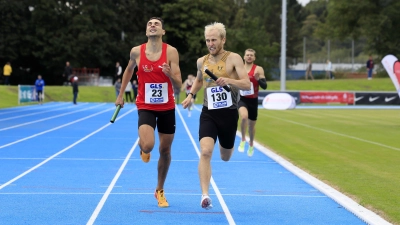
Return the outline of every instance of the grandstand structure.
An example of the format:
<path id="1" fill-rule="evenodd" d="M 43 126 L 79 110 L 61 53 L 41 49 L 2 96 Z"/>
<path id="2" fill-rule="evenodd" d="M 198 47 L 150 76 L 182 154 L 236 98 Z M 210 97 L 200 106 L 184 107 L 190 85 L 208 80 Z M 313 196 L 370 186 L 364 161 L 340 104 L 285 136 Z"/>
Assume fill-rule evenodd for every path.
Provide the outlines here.
<path id="1" fill-rule="evenodd" d="M 89 68 L 83 67 L 85 68 L 73 68 L 73 76 L 77 76 L 79 81 L 80 86 L 81 85 L 92 86 L 99 86 L 100 70 L 99 68 Z"/>

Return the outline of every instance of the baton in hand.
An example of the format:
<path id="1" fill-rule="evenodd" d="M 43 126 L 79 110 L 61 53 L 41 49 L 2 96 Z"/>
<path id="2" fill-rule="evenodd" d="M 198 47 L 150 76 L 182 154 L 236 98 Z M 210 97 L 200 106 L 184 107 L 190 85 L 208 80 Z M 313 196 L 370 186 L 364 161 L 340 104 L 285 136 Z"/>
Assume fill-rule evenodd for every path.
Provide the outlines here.
<path id="1" fill-rule="evenodd" d="M 207 69 L 205 69 L 205 73 L 208 75 L 215 81 L 219 78 L 218 77 L 212 73 L 212 72 Z M 226 85 L 222 87 L 227 91 L 228 92 L 232 91 L 231 90 L 230 87 L 229 87 Z"/>
<path id="2" fill-rule="evenodd" d="M 115 110 L 113 115 L 110 121 L 111 123 L 115 123 L 114 122 L 121 108 L 121 105 L 118 105 Z"/>

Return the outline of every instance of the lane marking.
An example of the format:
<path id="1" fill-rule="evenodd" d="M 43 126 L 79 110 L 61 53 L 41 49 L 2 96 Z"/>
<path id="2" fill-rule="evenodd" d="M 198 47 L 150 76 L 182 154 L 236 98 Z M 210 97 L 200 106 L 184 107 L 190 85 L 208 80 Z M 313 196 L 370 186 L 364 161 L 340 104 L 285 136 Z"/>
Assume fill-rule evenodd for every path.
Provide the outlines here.
<path id="1" fill-rule="evenodd" d="M 139 141 L 139 138 L 137 138 L 136 142 L 135 142 L 122 164 L 118 171 L 111 182 L 106 191 L 103 195 L 101 199 L 96 208 L 92 214 L 88 222 L 87 221 L 87 225 L 90 225 L 94 223 L 99 214 L 107 199 L 115 185 L 120 176 L 129 160 L 133 152 L 137 146 Z"/>
<path id="2" fill-rule="evenodd" d="M 87 119 L 98 115 L 115 109 L 115 107 L 113 107 L 99 112 L 88 116 L 74 121 L 68 123 L 51 129 L 38 133 L 34 135 L 29 136 L 25 138 L 23 138 L 13 142 L 0 146 L 0 150 L 1 149 L 14 144 L 27 140 L 41 135 L 49 132 L 57 130 L 70 125 Z"/>
<path id="3" fill-rule="evenodd" d="M 32 167 L 26 171 L 17 176 L 5 183 L 1 185 L 0 186 L 0 190 L 9 185 L 33 171 L 43 165 L 57 156 L 77 145 L 90 137 L 104 129 L 112 124 L 113 123 L 107 123 L 107 124 L 89 134 L 77 141 L 60 151 L 47 158 L 47 159 Z M 130 113 L 135 110 L 137 109 L 135 108 L 134 108 L 123 114 L 119 117 L 116 121 L 122 118 Z M 104 112 L 110 110 L 106 110 L 104 111 L 98 113 L 98 114 Z M 112 110 L 115 110 L 115 107 L 113 107 Z M 0 148 L 3 147 L 2 145 Z M 81 120 L 85 118 L 80 119 Z"/>
<path id="4" fill-rule="evenodd" d="M 314 177 L 308 173 L 299 168 L 264 146 L 255 141 L 254 142 L 254 147 L 267 156 L 278 163 L 287 170 L 301 179 L 342 206 L 347 210 L 355 215 L 362 220 L 368 224 L 390 225 L 391 224 L 373 212 L 362 206 L 353 200 L 330 186 Z M 241 134 L 238 130 L 236 134 L 241 139 Z"/>
<path id="5" fill-rule="evenodd" d="M 214 180 L 212 176 L 211 177 L 210 182 L 214 190 L 219 201 L 227 219 L 230 225 L 234 225 L 236 224 L 222 196 L 222 195 L 219 190 L 217 185 Z M 191 134 L 185 121 L 184 120 L 182 115 L 179 109 L 179 107 L 176 107 L 176 111 L 178 112 L 179 116 L 192 143 L 194 147 L 199 158 L 200 158 L 200 152 Z"/>
<path id="6" fill-rule="evenodd" d="M 62 103 L 53 104 L 45 103 L 45 104 L 41 106 L 37 105 L 31 105 L 19 106 L 15 107 L 7 108 L 0 109 L 0 115 L 2 115 L 12 113 L 28 111 L 32 111 L 38 109 L 43 109 L 57 107 L 65 105 L 71 103 L 66 103 L 60 104 Z M 10 109 L 17 109 L 15 110 L 8 110 Z M 51 102 L 54 103 L 56 102 Z"/>
<path id="7" fill-rule="evenodd" d="M 37 112 L 33 113 L 26 114 L 12 117 L 4 118 L 5 119 L 0 119 L 0 121 L 4 121 L 13 119 L 25 117 L 34 115 L 46 113 L 54 111 L 57 111 L 70 108 L 74 108 L 76 106 L 68 106 L 70 107 L 62 108 L 58 108 L 50 110 Z M 84 103 L 86 104 L 80 104 L 79 106 L 85 105 L 89 103 Z"/>
<path id="8" fill-rule="evenodd" d="M 20 124 L 9 127 L 4 128 L 0 129 L 0 131 L 8 130 L 11 129 L 27 125 L 44 121 L 60 117 L 67 115 L 72 114 L 79 112 L 84 111 L 101 106 L 107 104 L 105 103 L 101 103 L 103 104 L 93 106 L 91 107 L 78 110 L 66 113 L 61 114 L 54 116 L 48 117 L 41 119 Z"/>

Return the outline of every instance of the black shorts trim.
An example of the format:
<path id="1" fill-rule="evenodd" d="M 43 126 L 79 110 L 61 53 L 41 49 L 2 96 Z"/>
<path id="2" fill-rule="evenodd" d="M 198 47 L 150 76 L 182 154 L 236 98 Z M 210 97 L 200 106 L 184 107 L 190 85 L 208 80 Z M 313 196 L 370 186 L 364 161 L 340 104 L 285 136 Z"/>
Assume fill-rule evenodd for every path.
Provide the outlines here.
<path id="1" fill-rule="evenodd" d="M 248 118 L 251 120 L 256 121 L 258 116 L 258 98 L 248 98 L 241 96 L 238 104 L 238 108 L 243 107 L 244 107 L 247 109 L 248 113 Z"/>
<path id="2" fill-rule="evenodd" d="M 239 115 L 237 109 L 227 109 L 229 108 L 209 110 L 204 105 L 200 117 L 199 136 L 199 140 L 205 137 L 209 137 L 213 138 L 215 143 L 218 137 L 220 145 L 224 148 L 229 149 L 233 148 L 236 136 L 237 127 Z"/>
<path id="3" fill-rule="evenodd" d="M 151 110 L 141 109 L 142 110 L 138 110 L 138 117 L 139 115 L 138 124 L 138 129 L 141 125 L 145 124 L 151 126 L 155 130 L 156 126 L 159 133 L 170 134 L 174 134 L 175 132 L 176 123 L 175 114 L 175 109 L 164 111 L 155 111 Z"/>

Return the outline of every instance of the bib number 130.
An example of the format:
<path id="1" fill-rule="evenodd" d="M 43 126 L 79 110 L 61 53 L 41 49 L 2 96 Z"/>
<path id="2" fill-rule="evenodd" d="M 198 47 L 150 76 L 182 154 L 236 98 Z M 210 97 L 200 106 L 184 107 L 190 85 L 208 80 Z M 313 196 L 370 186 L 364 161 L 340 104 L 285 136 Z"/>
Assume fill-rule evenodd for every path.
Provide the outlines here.
<path id="1" fill-rule="evenodd" d="M 222 87 L 216 86 L 218 87 L 211 87 L 207 88 L 207 94 L 208 108 L 211 109 L 217 109 L 230 107 L 232 104 L 232 99 L 231 94 L 226 92 Z"/>

